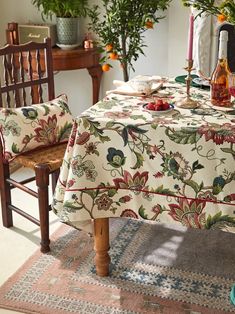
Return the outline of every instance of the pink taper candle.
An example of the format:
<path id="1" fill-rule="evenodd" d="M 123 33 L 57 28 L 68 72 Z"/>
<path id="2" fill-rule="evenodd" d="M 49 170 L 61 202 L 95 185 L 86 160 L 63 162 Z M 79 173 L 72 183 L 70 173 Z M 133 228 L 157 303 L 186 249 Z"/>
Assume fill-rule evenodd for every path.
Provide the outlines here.
<path id="1" fill-rule="evenodd" d="M 194 17 L 192 13 L 189 18 L 189 25 L 188 42 L 188 51 L 187 58 L 188 60 L 192 60 L 193 58 L 193 41 L 194 25 Z"/>

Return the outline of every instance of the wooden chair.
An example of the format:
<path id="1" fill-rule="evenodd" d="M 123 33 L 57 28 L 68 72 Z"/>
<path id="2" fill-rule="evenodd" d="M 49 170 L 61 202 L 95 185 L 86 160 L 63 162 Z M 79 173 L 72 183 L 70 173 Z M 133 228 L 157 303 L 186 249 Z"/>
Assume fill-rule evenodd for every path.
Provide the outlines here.
<path id="1" fill-rule="evenodd" d="M 23 166 L 33 169 L 36 172 L 34 177 L 18 182 L 11 178 L 9 168 L 10 162 L 6 161 L 3 155 L 3 144 L 0 139 L 0 186 L 3 226 L 8 228 L 13 226 L 12 210 L 17 213 L 28 219 L 40 227 L 41 235 L 41 251 L 44 253 L 50 251 L 49 228 L 49 212 L 50 208 L 48 198 L 49 175 L 52 174 L 52 190 L 54 191 L 56 182 L 59 174 L 59 169 L 61 165 L 66 147 L 66 143 L 56 146 L 42 148 L 38 150 L 25 153 L 16 157 L 15 160 Z M 22 45 L 7 45 L 0 49 L 0 56 L 3 60 L 4 84 L 1 81 L 0 94 L 0 107 L 4 107 L 8 108 L 15 107 L 23 107 L 32 103 L 43 103 L 43 86 L 47 84 L 48 100 L 54 99 L 54 82 L 52 64 L 52 56 L 50 39 L 46 39 L 45 43 L 30 43 Z M 39 220 L 12 204 L 11 189 L 18 188 L 27 193 L 37 198 L 39 207 Z M 37 192 L 24 185 L 36 179 Z M 26 93 L 29 88 L 29 95 Z"/>

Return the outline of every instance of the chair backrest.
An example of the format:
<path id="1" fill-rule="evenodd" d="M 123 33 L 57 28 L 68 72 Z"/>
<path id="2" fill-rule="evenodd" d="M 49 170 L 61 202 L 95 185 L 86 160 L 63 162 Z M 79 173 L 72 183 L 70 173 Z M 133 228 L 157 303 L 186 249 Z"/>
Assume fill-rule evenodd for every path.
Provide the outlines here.
<path id="1" fill-rule="evenodd" d="M 36 43 L 32 42 L 20 45 L 9 44 L 2 48 L 0 48 L 0 58 L 2 62 L 2 72 L 0 68 L 1 77 L 0 96 L 0 107 L 20 107 L 32 104 L 44 102 L 43 97 L 43 87 L 46 83 L 48 93 L 47 100 L 51 100 L 55 97 L 54 92 L 54 84 L 51 41 L 48 37 L 44 43 Z"/>

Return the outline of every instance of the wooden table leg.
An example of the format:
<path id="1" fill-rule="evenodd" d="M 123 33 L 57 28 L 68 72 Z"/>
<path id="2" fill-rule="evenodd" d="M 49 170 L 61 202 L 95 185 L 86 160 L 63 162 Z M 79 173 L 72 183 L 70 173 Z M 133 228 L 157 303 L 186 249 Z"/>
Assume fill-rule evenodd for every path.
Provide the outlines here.
<path id="1" fill-rule="evenodd" d="M 95 258 L 95 262 L 97 275 L 102 277 L 110 275 L 109 274 L 109 269 L 110 257 L 108 253 L 109 247 L 109 218 L 100 218 L 94 220 L 94 248 L 96 253 Z"/>
<path id="2" fill-rule="evenodd" d="M 100 65 L 98 66 L 92 67 L 87 69 L 92 79 L 93 97 L 93 104 L 97 103 L 99 100 L 99 93 L 101 80 L 102 74 L 102 70 Z"/>

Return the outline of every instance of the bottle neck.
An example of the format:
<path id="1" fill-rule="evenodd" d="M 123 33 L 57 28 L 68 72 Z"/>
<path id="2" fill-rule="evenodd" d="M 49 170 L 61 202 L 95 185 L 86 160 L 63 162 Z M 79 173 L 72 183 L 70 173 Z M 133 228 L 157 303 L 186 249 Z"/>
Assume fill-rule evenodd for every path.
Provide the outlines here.
<path id="1" fill-rule="evenodd" d="M 220 40 L 219 48 L 218 59 L 220 60 L 222 59 L 227 60 L 227 41 L 225 40 Z"/>

